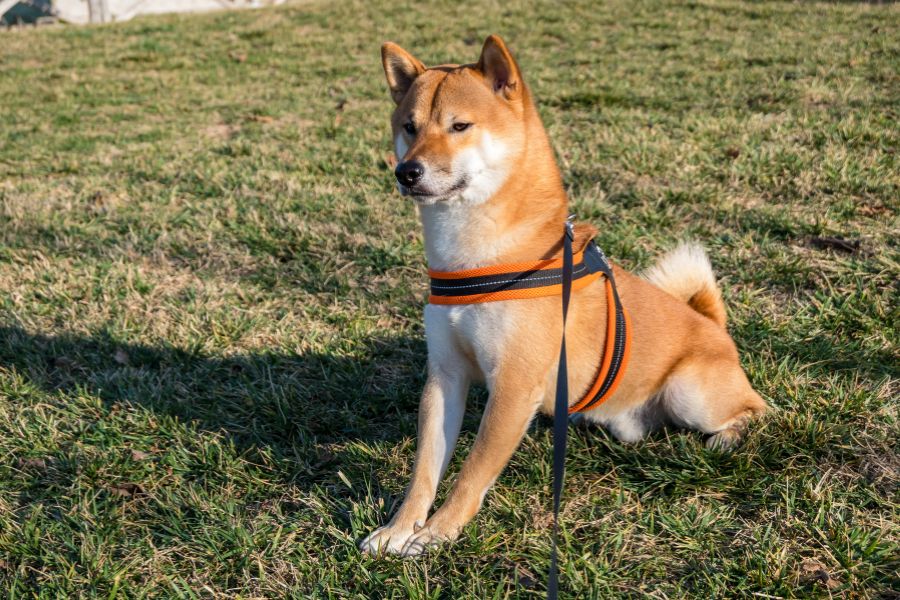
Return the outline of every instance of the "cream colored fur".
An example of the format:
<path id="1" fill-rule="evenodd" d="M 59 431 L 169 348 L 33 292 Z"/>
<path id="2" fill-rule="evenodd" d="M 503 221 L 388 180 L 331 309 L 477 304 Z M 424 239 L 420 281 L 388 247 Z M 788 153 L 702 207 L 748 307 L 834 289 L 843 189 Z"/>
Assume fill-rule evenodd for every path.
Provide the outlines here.
<path id="1" fill-rule="evenodd" d="M 723 326 L 725 325 L 725 314 L 724 303 L 707 254 L 699 244 L 684 242 L 661 258 L 654 266 L 642 274 L 643 278 L 683 302 L 687 303 L 700 312 Z M 702 298 L 704 305 L 697 302 Z"/>

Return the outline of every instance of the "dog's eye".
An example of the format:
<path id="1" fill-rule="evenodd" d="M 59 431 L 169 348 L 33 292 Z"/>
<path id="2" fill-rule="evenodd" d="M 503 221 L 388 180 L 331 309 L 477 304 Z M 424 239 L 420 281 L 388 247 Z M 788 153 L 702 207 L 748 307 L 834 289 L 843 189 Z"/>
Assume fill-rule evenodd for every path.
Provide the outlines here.
<path id="1" fill-rule="evenodd" d="M 413 123 L 409 122 L 403 126 L 405 131 L 410 135 L 415 135 L 416 131 L 415 125 Z"/>
<path id="2" fill-rule="evenodd" d="M 461 123 L 454 123 L 452 126 L 453 131 L 457 132 L 461 132 L 464 131 L 469 128 L 472 124 L 470 123 L 463 123 L 459 122 Z"/>

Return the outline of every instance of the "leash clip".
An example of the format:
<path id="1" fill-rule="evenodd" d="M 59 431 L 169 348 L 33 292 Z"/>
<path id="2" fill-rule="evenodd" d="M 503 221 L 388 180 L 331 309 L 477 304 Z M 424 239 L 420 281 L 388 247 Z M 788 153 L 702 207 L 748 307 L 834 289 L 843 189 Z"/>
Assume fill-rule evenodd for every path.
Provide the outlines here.
<path id="1" fill-rule="evenodd" d="M 568 237 L 573 242 L 575 238 L 574 233 L 574 227 L 573 222 L 576 216 L 575 214 L 570 214 L 567 218 L 565 225 L 565 232 Z"/>

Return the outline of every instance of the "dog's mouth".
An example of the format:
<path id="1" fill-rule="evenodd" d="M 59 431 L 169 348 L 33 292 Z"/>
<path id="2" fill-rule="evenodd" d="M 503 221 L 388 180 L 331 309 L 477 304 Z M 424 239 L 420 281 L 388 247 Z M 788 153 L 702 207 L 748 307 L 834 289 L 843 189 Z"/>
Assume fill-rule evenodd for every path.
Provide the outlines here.
<path id="1" fill-rule="evenodd" d="M 445 190 L 439 191 L 435 191 L 417 186 L 407 186 L 400 184 L 399 187 L 402 196 L 409 196 L 418 202 L 422 202 L 430 200 L 435 201 L 448 199 L 456 193 L 465 189 L 468 184 L 468 180 L 465 176 L 461 176 L 455 183 Z"/>

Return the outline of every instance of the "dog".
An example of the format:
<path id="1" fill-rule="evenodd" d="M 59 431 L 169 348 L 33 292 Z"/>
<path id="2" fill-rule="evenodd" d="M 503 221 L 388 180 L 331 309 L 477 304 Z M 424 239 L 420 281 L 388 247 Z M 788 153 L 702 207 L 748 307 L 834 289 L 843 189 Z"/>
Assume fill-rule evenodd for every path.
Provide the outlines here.
<path id="1" fill-rule="evenodd" d="M 501 37 L 487 37 L 477 64 L 426 66 L 412 55 L 390 41 L 382 46 L 382 63 L 395 108 L 391 121 L 397 164 L 395 172 L 400 194 L 414 200 L 423 226 L 426 257 L 430 270 L 449 272 L 559 257 L 568 214 L 566 192 L 547 136 L 519 67 Z M 412 478 L 403 503 L 388 524 L 372 532 L 359 545 L 363 552 L 416 556 L 435 544 L 454 540 L 480 508 L 486 494 L 512 456 L 538 410 L 552 415 L 562 326 L 560 296 L 458 305 L 427 304 L 424 310 L 428 373 L 419 408 L 417 448 Z M 667 423 L 708 433 L 707 447 L 727 449 L 740 442 L 749 420 L 764 413 L 768 405 L 752 388 L 741 367 L 736 346 L 726 330 L 726 310 L 708 258 L 700 246 L 683 243 L 640 277 L 613 266 L 619 296 L 630 317 L 631 342 L 629 363 L 609 400 L 582 415 L 586 421 L 602 424 L 621 442 L 637 442 L 656 428 Z M 570 401 L 579 399 L 594 383 L 607 335 L 607 297 L 601 280 L 573 291 L 566 329 Z M 475 441 L 444 504 L 429 516 L 438 486 L 448 466 L 461 427 L 468 389 L 472 383 L 484 383 L 490 393 Z M 574 248 L 584 248 L 597 232 L 591 225 L 574 226 Z"/>

